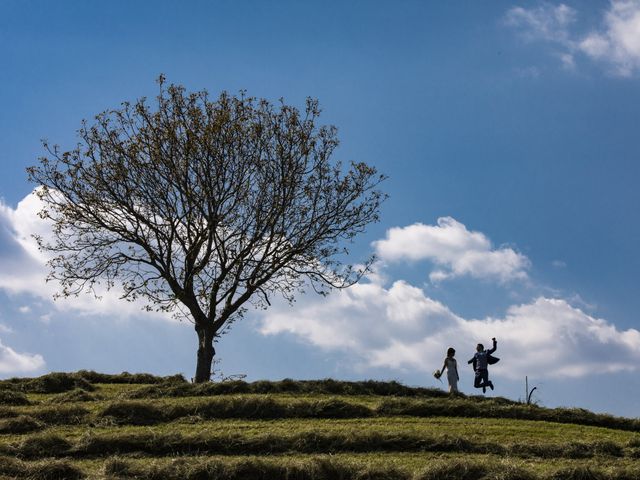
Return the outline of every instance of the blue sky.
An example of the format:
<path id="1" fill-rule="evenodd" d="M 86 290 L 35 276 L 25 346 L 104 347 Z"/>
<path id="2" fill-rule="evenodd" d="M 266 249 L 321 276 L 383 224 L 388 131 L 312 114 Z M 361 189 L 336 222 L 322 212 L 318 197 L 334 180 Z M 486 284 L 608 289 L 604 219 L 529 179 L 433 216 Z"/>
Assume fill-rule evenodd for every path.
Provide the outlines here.
<path id="1" fill-rule="evenodd" d="M 226 374 L 246 374 L 249 380 L 284 378 L 396 379 L 411 385 L 440 386 L 430 373 L 440 366 L 448 345 L 457 348 L 462 391 L 472 393 L 472 370 L 465 364 L 476 344 L 498 336 L 501 361 L 492 371 L 499 395 L 523 398 L 525 374 L 538 389 L 538 401 L 547 406 L 574 406 L 638 417 L 640 334 L 637 329 L 640 224 L 635 220 L 640 201 L 640 110 L 640 1 L 540 2 L 323 1 L 107 2 L 55 2 L 6 0 L 0 3 L 0 200 L 0 376 L 9 377 L 82 369 L 194 374 L 196 337 L 191 326 L 139 312 L 139 305 L 122 304 L 114 291 L 99 303 L 86 296 L 70 302 L 50 301 L 56 285 L 42 283 L 46 270 L 28 235 L 43 230 L 24 170 L 42 155 L 41 138 L 71 149 L 80 121 L 127 100 L 154 96 L 159 73 L 191 90 L 237 91 L 303 106 L 306 96 L 318 97 L 323 108 L 322 122 L 338 126 L 341 145 L 335 158 L 368 162 L 390 177 L 383 187 L 390 195 L 380 218 L 353 246 L 353 261 L 378 253 L 377 273 L 353 289 L 326 298 L 302 296 L 293 307 L 277 304 L 266 312 L 252 312 L 218 343 L 220 369 Z"/>

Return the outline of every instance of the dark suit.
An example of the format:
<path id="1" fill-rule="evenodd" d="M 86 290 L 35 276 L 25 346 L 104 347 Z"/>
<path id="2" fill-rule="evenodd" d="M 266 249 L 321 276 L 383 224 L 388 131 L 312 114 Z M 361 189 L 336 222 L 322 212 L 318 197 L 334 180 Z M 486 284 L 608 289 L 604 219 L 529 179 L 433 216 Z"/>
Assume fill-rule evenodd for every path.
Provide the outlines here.
<path id="1" fill-rule="evenodd" d="M 492 385 L 488 377 L 488 362 L 487 357 L 497 350 L 497 341 L 493 339 L 493 348 L 480 352 L 476 352 L 473 357 L 473 358 L 468 361 L 468 364 L 473 364 L 473 368 L 475 372 L 474 385 L 475 388 L 484 388 L 492 386 Z"/>

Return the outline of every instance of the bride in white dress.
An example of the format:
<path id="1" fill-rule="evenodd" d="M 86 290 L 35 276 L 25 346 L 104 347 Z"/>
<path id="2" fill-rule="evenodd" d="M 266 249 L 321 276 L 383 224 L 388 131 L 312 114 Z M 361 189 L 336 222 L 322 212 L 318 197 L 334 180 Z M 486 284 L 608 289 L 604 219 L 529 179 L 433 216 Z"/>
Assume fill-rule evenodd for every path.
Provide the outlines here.
<path id="1" fill-rule="evenodd" d="M 443 374 L 446 368 L 447 374 L 447 378 L 449 386 L 449 393 L 459 393 L 457 385 L 459 378 L 457 367 L 457 362 L 455 358 L 455 348 L 448 348 L 447 353 L 442 369 L 440 370 L 440 374 Z"/>

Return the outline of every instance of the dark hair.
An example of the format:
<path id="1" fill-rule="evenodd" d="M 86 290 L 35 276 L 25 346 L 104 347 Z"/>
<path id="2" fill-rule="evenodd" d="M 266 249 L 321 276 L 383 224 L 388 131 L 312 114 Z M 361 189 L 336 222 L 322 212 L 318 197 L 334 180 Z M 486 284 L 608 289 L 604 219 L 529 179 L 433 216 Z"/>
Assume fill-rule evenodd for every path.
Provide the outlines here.
<path id="1" fill-rule="evenodd" d="M 484 348 L 483 344 L 479 343 L 478 345 L 477 343 L 477 350 L 481 351 L 485 349 Z"/>
<path id="2" fill-rule="evenodd" d="M 447 349 L 447 356 L 451 357 L 455 355 L 455 349 L 451 347 Z"/>

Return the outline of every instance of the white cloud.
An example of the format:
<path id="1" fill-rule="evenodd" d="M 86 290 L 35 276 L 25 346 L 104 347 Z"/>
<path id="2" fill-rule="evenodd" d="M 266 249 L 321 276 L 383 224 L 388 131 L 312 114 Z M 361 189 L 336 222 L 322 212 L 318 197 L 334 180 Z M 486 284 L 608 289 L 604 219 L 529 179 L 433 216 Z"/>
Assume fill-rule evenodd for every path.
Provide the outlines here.
<path id="1" fill-rule="evenodd" d="M 396 281 L 388 289 L 378 283 L 361 283 L 343 291 L 336 291 L 326 298 L 312 299 L 308 296 L 301 298 L 294 310 L 287 305 L 274 305 L 262 315 L 263 321 L 260 331 L 264 334 L 291 333 L 319 347 L 329 349 L 341 349 L 356 353 L 360 360 L 365 360 L 374 352 L 387 346 L 390 339 L 394 338 L 406 342 L 410 342 L 430 331 L 434 333 L 457 321 L 457 317 L 444 305 L 432 299 L 425 297 L 422 290 L 403 281 Z"/>
<path id="2" fill-rule="evenodd" d="M 565 4 L 555 5 L 544 3 L 536 8 L 528 9 L 520 7 L 514 7 L 507 11 L 505 18 L 505 23 L 510 26 L 520 29 L 521 35 L 530 41 L 539 40 L 543 40 L 557 42 L 569 42 L 569 27 L 575 22 L 576 16 L 575 10 Z"/>
<path id="3" fill-rule="evenodd" d="M 630 76 L 640 68 L 640 0 L 613 0 L 604 18 L 604 28 L 600 31 L 590 32 L 579 44 L 580 50 L 594 59 L 606 62 L 612 65 L 615 73 L 621 76 Z"/>
<path id="4" fill-rule="evenodd" d="M 2 323 L 0 323 L 0 333 L 13 333 L 13 329 L 9 326 Z"/>
<path id="5" fill-rule="evenodd" d="M 32 372 L 44 368 L 45 362 L 42 356 L 38 354 L 18 353 L 10 347 L 3 345 L 0 340 L 0 374 L 12 374 Z"/>
<path id="6" fill-rule="evenodd" d="M 577 16 L 576 10 L 563 4 L 556 6 L 546 3 L 536 8 L 528 9 L 517 7 L 510 8 L 505 15 L 505 24 L 518 29 L 522 36 L 529 41 L 546 41 L 556 45 L 562 51 L 557 55 L 565 69 L 575 69 L 575 54 L 583 54 L 595 61 L 605 64 L 613 75 L 628 77 L 640 71 L 640 0 L 611 0 L 598 28 L 582 33 L 572 32 Z"/>
<path id="7" fill-rule="evenodd" d="M 387 231 L 386 238 L 373 243 L 377 255 L 383 262 L 412 261 L 427 260 L 432 262 L 439 268 L 430 274 L 430 279 L 435 282 L 454 277 L 469 276 L 474 278 L 495 279 L 503 283 L 514 280 L 523 280 L 527 278 L 526 271 L 530 263 L 527 257 L 508 247 L 494 249 L 489 239 L 480 232 L 469 231 L 463 224 L 450 217 L 442 217 L 437 220 L 437 225 L 426 225 L 418 223 L 405 227 L 396 227 Z"/>
<path id="8" fill-rule="evenodd" d="M 576 66 L 574 55 L 570 53 L 560 53 L 559 58 L 564 69 L 570 71 L 571 71 L 575 70 Z"/>
<path id="9" fill-rule="evenodd" d="M 19 307 L 18 310 L 21 313 L 26 314 L 31 312 L 31 308 L 27 305 L 26 305 Z"/>
<path id="10" fill-rule="evenodd" d="M 460 368 L 464 369 L 466 361 L 473 353 L 477 342 L 488 344 L 494 335 L 500 341 L 496 355 L 503 359 L 494 369 L 494 374 L 518 380 L 527 375 L 541 378 L 558 377 L 580 377 L 624 370 L 638 371 L 640 358 L 640 332 L 634 329 L 620 331 L 604 320 L 593 317 L 563 300 L 540 297 L 528 303 L 510 307 L 502 318 L 465 319 L 455 314 L 446 306 L 426 296 L 422 290 L 403 281 L 396 281 L 388 288 L 376 283 L 358 284 L 344 291 L 333 292 L 327 299 L 302 298 L 295 308 L 277 304 L 261 315 L 260 333 L 271 335 L 287 333 L 322 349 L 340 351 L 349 356 L 355 369 L 384 368 L 430 372 L 439 367 L 448 346 L 456 348 Z"/>
<path id="11" fill-rule="evenodd" d="M 36 195 L 31 192 L 14 209 L 0 201 L 0 288 L 11 295 L 26 294 L 45 301 L 59 311 L 79 313 L 85 315 L 102 315 L 120 319 L 142 315 L 148 315 L 167 320 L 171 318 L 168 314 L 142 311 L 143 302 L 130 302 L 120 299 L 120 293 L 115 289 L 109 290 L 99 290 L 100 300 L 89 294 L 52 301 L 53 297 L 58 289 L 56 282 L 46 282 L 48 268 L 46 264 L 48 257 L 46 253 L 40 251 L 32 235 L 36 234 L 46 238 L 51 235 L 51 226 L 37 215 L 42 208 L 42 203 Z M 38 310 L 32 306 L 22 306 L 19 310 L 23 313 L 30 313 L 27 309 Z M 47 323 L 51 317 L 50 312 L 39 317 Z"/>

